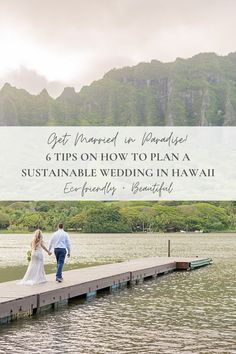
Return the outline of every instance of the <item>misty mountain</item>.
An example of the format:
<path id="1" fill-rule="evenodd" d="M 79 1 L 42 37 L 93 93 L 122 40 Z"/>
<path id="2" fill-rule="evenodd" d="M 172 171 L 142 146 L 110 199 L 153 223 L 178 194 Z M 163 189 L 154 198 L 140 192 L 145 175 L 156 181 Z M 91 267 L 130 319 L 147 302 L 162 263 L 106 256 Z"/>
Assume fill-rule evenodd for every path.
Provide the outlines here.
<path id="1" fill-rule="evenodd" d="M 13 83 L 16 87 L 22 87 L 26 90 L 35 95 L 39 93 L 43 88 L 47 89 L 53 97 L 56 97 L 62 92 L 65 85 L 63 82 L 57 81 L 49 81 L 45 76 L 41 75 L 34 70 L 29 69 L 23 66 L 21 66 L 15 70 L 10 71 L 0 76 L 0 87 L 2 87 L 5 82 Z"/>
<path id="2" fill-rule="evenodd" d="M 84 87 L 77 94 L 73 88 L 67 87 L 58 98 L 53 99 L 45 89 L 38 95 L 32 95 L 22 89 L 17 89 L 6 83 L 0 91 L 0 125 L 133 125 L 186 125 L 190 126 L 201 125 L 236 125 L 236 53 L 232 53 L 227 56 L 218 56 L 214 53 L 198 54 L 190 59 L 178 59 L 172 63 L 164 63 L 154 60 L 150 63 L 141 63 L 136 66 L 110 70 L 102 79 L 94 82 L 89 86 Z"/>

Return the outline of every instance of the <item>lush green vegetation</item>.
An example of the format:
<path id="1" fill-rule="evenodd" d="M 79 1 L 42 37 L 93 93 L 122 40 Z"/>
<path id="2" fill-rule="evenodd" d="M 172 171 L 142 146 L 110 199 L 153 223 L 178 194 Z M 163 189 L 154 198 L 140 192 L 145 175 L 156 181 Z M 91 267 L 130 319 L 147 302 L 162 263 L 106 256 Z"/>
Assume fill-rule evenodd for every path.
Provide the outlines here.
<path id="1" fill-rule="evenodd" d="M 32 95 L 22 89 L 17 89 L 7 84 L 0 90 L 0 125 L 135 125 L 176 125 L 236 125 L 236 52 L 224 57 L 211 53 L 197 55 L 188 60 L 178 59 L 174 62 L 164 64 L 155 60 L 150 63 L 141 63 L 136 66 L 110 71 L 101 80 L 94 82 L 77 93 L 71 88 L 66 88 L 60 97 L 54 100 L 44 89 L 39 95 Z M 0 229 L 11 232 L 30 231 L 38 225 L 45 230 L 54 230 L 59 221 L 64 221 L 67 229 L 84 232 L 101 232 L 174 231 L 184 230 L 189 231 L 202 230 L 207 232 L 214 231 L 234 230 L 236 223 L 235 213 L 236 207 L 234 202 L 214 203 L 144 202 L 47 202 L 0 202 Z"/>
<path id="2" fill-rule="evenodd" d="M 54 230 L 60 221 L 64 222 L 67 230 L 71 230 L 88 233 L 113 233 L 144 232 L 173 232 L 182 230 L 189 231 L 203 230 L 205 232 L 234 230 L 236 226 L 236 202 L 128 202 L 86 202 L 82 201 L 74 202 L 41 202 L 0 202 L 0 230 L 11 232 L 25 232 L 32 231 L 38 226 L 44 230 L 50 231 Z"/>
<path id="3" fill-rule="evenodd" d="M 44 89 L 39 95 L 32 95 L 22 89 L 17 89 L 7 84 L 0 91 L 0 125 L 133 125 L 152 125 L 156 126 L 163 125 L 236 125 L 236 53 L 232 53 L 227 56 L 218 56 L 213 53 L 198 54 L 189 60 L 179 59 L 172 63 L 164 63 L 154 60 L 149 63 L 141 63 L 135 66 L 111 70 L 100 80 L 94 82 L 89 86 L 83 87 L 79 93 L 75 92 L 73 88 L 66 88 L 59 98 L 53 100 Z"/>

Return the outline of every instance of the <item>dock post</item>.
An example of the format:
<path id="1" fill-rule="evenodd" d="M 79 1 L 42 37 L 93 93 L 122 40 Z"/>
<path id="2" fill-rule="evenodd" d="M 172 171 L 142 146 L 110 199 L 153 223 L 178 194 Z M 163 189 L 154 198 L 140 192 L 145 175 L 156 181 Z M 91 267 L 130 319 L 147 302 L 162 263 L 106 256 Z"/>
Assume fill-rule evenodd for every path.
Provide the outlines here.
<path id="1" fill-rule="evenodd" d="M 170 240 L 168 240 L 168 257 L 170 257 Z"/>

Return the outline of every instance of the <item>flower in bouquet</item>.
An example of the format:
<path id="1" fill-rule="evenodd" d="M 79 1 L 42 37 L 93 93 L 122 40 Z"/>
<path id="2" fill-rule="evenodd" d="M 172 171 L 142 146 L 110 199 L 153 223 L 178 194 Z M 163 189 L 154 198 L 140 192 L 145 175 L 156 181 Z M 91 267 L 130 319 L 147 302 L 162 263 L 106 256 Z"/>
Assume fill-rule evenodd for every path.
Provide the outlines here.
<path id="1" fill-rule="evenodd" d="M 28 250 L 26 256 L 28 263 L 29 261 L 30 263 L 32 254 L 31 250 Z"/>

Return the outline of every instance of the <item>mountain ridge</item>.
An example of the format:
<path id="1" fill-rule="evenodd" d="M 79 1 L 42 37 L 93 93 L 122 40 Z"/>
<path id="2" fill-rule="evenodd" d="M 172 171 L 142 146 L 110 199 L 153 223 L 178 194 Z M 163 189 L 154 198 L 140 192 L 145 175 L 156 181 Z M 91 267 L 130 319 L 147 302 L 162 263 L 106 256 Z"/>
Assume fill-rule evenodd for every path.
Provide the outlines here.
<path id="1" fill-rule="evenodd" d="M 73 87 L 65 87 L 60 96 L 53 99 L 44 88 L 38 95 L 33 95 L 23 89 L 18 89 L 6 83 L 0 91 L 0 125 L 178 125 L 236 125 L 236 52 L 223 57 L 213 53 L 200 53 L 189 59 L 177 58 L 174 62 L 163 63 L 155 59 L 148 63 L 143 63 L 118 69 L 113 69 L 106 73 L 101 80 L 94 81 L 90 86 L 85 86 L 77 93 Z"/>

